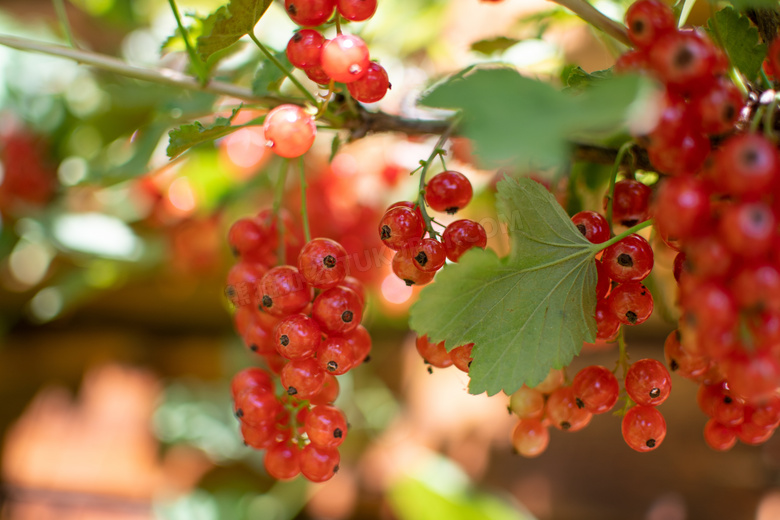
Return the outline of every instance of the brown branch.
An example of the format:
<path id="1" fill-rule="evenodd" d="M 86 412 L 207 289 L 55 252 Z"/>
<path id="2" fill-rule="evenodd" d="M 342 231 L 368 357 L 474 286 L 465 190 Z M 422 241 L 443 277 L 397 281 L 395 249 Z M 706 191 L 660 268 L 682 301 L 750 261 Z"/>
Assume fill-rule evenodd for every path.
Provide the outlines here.
<path id="1" fill-rule="evenodd" d="M 748 9 L 744 12 L 748 17 L 756 26 L 762 41 L 768 44 L 777 36 L 780 25 L 780 14 L 776 10 L 766 9 Z"/>

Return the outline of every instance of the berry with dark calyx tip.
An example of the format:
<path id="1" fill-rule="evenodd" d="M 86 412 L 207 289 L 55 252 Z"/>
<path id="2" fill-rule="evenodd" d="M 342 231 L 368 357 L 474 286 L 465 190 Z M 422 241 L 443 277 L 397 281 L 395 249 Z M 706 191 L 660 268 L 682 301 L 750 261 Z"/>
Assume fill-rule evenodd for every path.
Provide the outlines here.
<path id="1" fill-rule="evenodd" d="M 718 188 L 725 192 L 735 196 L 757 197 L 772 189 L 777 182 L 780 166 L 780 157 L 772 142 L 760 134 L 740 134 L 727 139 L 717 151 L 715 157 L 714 180 Z"/>
<path id="2" fill-rule="evenodd" d="M 325 40 L 321 33 L 315 30 L 309 29 L 302 29 L 294 34 L 287 44 L 286 51 L 287 58 L 294 67 L 301 69 L 321 66 L 321 53 Z"/>
<path id="3" fill-rule="evenodd" d="M 269 475 L 277 480 L 288 480 L 297 476 L 300 472 L 300 466 L 301 450 L 294 443 L 288 442 L 282 442 L 276 444 L 268 449 L 264 457 L 264 466 Z"/>
<path id="4" fill-rule="evenodd" d="M 671 389 L 671 377 L 663 364 L 654 359 L 642 359 L 631 364 L 626 374 L 625 383 L 625 389 L 633 401 L 639 405 L 656 406 L 664 402 L 669 396 Z"/>
<path id="5" fill-rule="evenodd" d="M 323 71 L 334 81 L 344 83 L 350 83 L 358 80 L 366 74 L 370 65 L 368 48 L 360 37 L 350 34 L 340 34 L 324 44 L 321 58 Z"/>
<path id="6" fill-rule="evenodd" d="M 694 177 L 679 177 L 664 180 L 657 197 L 654 212 L 655 224 L 663 235 L 680 239 L 686 239 L 701 233 L 709 228 L 710 216 L 710 193 L 702 180 Z"/>
<path id="7" fill-rule="evenodd" d="M 314 358 L 308 358 L 303 360 L 295 360 L 288 363 L 282 368 L 280 376 L 283 389 L 289 395 L 302 400 L 307 400 L 317 395 L 321 390 L 324 383 L 324 378 L 325 374 L 320 368 L 317 362 Z"/>
<path id="8" fill-rule="evenodd" d="M 257 290 L 258 283 L 268 271 L 266 267 L 260 264 L 241 261 L 235 264 L 229 271 L 227 276 L 225 293 L 231 303 L 237 307 L 253 306 L 257 304 L 258 295 Z"/>
<path id="9" fill-rule="evenodd" d="M 266 229 L 258 219 L 250 217 L 251 218 L 242 218 L 233 223 L 228 232 L 228 243 L 234 255 L 242 258 L 252 254 L 256 249 L 261 249 L 264 243 L 269 237 Z M 252 257 L 247 260 L 254 260 Z"/>
<path id="10" fill-rule="evenodd" d="M 428 272 L 420 270 L 415 263 L 412 249 L 406 248 L 396 252 L 391 263 L 391 267 L 394 273 L 409 286 L 415 285 L 422 286 L 432 281 L 436 272 Z"/>
<path id="11" fill-rule="evenodd" d="M 234 399 L 243 391 L 255 387 L 259 387 L 269 392 L 273 392 L 273 382 L 270 375 L 263 369 L 255 367 L 249 367 L 238 372 L 231 381 L 231 393 Z"/>
<path id="12" fill-rule="evenodd" d="M 291 266 L 279 266 L 270 269 L 260 281 L 260 305 L 264 311 L 272 315 L 282 317 L 300 312 L 312 301 L 313 291 L 298 270 Z"/>
<path id="13" fill-rule="evenodd" d="M 370 62 L 364 75 L 355 81 L 347 84 L 347 88 L 354 99 L 363 103 L 373 103 L 379 101 L 384 97 L 391 86 L 387 72 L 382 66 L 375 62 Z"/>
<path id="14" fill-rule="evenodd" d="M 301 450 L 300 463 L 300 471 L 307 479 L 315 483 L 324 482 L 333 477 L 338 470 L 340 461 L 340 456 L 337 448 L 323 448 L 319 447 L 314 444 L 309 444 Z"/>
<path id="15" fill-rule="evenodd" d="M 275 429 L 273 424 L 269 423 L 263 423 L 258 427 L 254 427 L 244 422 L 241 422 L 240 427 L 241 435 L 245 445 L 258 450 L 266 449 L 274 440 Z"/>
<path id="16" fill-rule="evenodd" d="M 473 190 L 470 181 L 462 173 L 450 170 L 447 170 L 436 175 L 429 180 L 425 187 L 425 201 L 432 210 L 453 214 L 467 205 L 470 201 L 473 194 Z"/>
<path id="17" fill-rule="evenodd" d="M 379 225 L 379 234 L 383 244 L 389 248 L 397 251 L 402 249 L 410 240 L 419 239 L 423 236 L 425 229 L 423 219 L 419 217 L 417 212 L 409 208 L 396 206 L 389 209 L 381 219 Z"/>
<path id="18" fill-rule="evenodd" d="M 666 434 L 666 424 L 662 415 L 655 407 L 638 405 L 628 409 L 622 421 L 622 431 L 623 437 L 629 447 L 640 452 L 645 452 L 653 450 L 660 446 L 664 439 Z"/>
<path id="19" fill-rule="evenodd" d="M 327 85 L 330 83 L 331 79 L 321 66 L 320 64 L 316 66 L 308 67 L 304 69 L 303 68 L 304 72 L 308 78 L 319 85 Z"/>
<path id="20" fill-rule="evenodd" d="M 436 343 L 431 342 L 426 335 L 416 337 L 416 344 L 417 351 L 424 360 L 431 365 L 438 368 L 446 368 L 452 365 L 453 361 L 450 355 L 445 348 L 444 341 Z"/>
<path id="21" fill-rule="evenodd" d="M 329 19 L 335 10 L 336 0 L 285 0 L 285 10 L 292 21 L 299 25 L 304 26 L 312 27 L 321 25 Z"/>
<path id="22" fill-rule="evenodd" d="M 325 448 L 335 448 L 342 444 L 346 437 L 347 433 L 347 422 L 343 412 L 334 406 L 326 405 L 319 405 L 312 408 L 306 418 L 304 425 L 305 431 L 310 441 L 318 447 Z"/>
<path id="23" fill-rule="evenodd" d="M 664 344 L 664 355 L 666 363 L 670 371 L 689 379 L 697 379 L 707 372 L 710 366 L 709 361 L 705 358 L 699 355 L 690 354 L 682 348 L 679 330 L 674 330 L 667 337 Z"/>
<path id="24" fill-rule="evenodd" d="M 619 393 L 619 385 L 616 377 L 611 371 L 602 366 L 592 365 L 581 370 L 577 373 L 572 382 L 572 387 L 577 407 L 584 409 L 593 414 L 600 414 L 609 411 L 617 401 Z"/>
<path id="25" fill-rule="evenodd" d="M 652 192 L 651 188 L 637 180 L 625 179 L 615 183 L 613 202 L 613 222 L 617 222 L 626 227 L 631 227 L 644 221 L 650 218 L 650 214 L 649 205 Z M 604 202 L 604 209 L 606 210 L 609 198 L 605 197 Z"/>
<path id="26" fill-rule="evenodd" d="M 319 405 L 332 404 L 338 396 L 340 391 L 340 385 L 337 378 L 329 373 L 325 373 L 323 385 L 320 391 L 314 396 L 309 399 L 311 405 Z"/>
<path id="27" fill-rule="evenodd" d="M 271 317 L 275 322 L 276 318 L 267 315 L 263 316 L 263 313 L 257 312 L 256 317 L 241 336 L 248 349 L 255 354 L 260 355 L 267 355 L 276 353 L 273 332 L 275 324 L 269 326 L 266 322 Z"/>
<path id="28" fill-rule="evenodd" d="M 609 304 L 609 298 L 598 300 L 596 307 L 595 316 L 597 327 L 597 339 L 600 340 L 610 342 L 615 340 L 620 329 L 621 323 L 611 310 Z"/>
<path id="29" fill-rule="evenodd" d="M 551 393 L 547 400 L 546 407 L 546 413 L 553 426 L 561 430 L 572 432 L 580 430 L 586 426 L 590 421 L 593 414 L 577 405 L 577 399 L 571 386 L 563 386 Z"/>
<path id="30" fill-rule="evenodd" d="M 474 221 L 466 219 L 454 221 L 447 226 L 441 236 L 441 241 L 443 245 L 448 259 L 455 262 L 468 250 L 474 247 L 484 249 L 487 244 L 487 235 L 484 227 L 480 224 Z"/>
<path id="31" fill-rule="evenodd" d="M 582 235 L 591 243 L 602 243 L 610 239 L 610 231 L 608 223 L 605 217 L 598 213 L 593 211 L 581 211 L 571 217 L 572 222 Z"/>
<path id="32" fill-rule="evenodd" d="M 619 285 L 613 290 L 608 299 L 609 304 L 609 308 L 614 315 L 621 323 L 629 325 L 637 325 L 642 323 L 648 319 L 652 313 L 653 307 L 653 299 L 651 293 L 645 286 L 638 282 L 628 282 Z"/>
<path id="33" fill-rule="evenodd" d="M 348 20 L 357 22 L 367 20 L 375 13 L 377 6 L 377 0 L 337 0 L 337 9 L 342 16 Z"/>
<path id="34" fill-rule="evenodd" d="M 727 426 L 737 426 L 744 422 L 745 402 L 739 398 L 726 388 L 720 385 L 718 385 L 720 392 L 709 404 L 712 418 Z"/>
<path id="35" fill-rule="evenodd" d="M 719 423 L 713 419 L 709 419 L 704 428 L 704 438 L 707 445 L 714 450 L 719 451 L 727 451 L 735 445 L 737 440 L 737 430 Z"/>
<path id="36" fill-rule="evenodd" d="M 282 407 L 272 390 L 258 386 L 246 389 L 237 396 L 235 402 L 235 410 L 236 416 L 240 418 L 242 422 L 254 427 L 259 427 L 265 423 L 270 423 L 274 421 L 277 415 L 282 411 Z"/>
<path id="37" fill-rule="evenodd" d="M 638 0 L 631 5 L 626 12 L 625 18 L 629 39 L 638 48 L 649 48 L 663 35 L 675 31 L 676 21 L 674 13 L 670 7 L 659 0 Z"/>
<path id="38" fill-rule="evenodd" d="M 434 272 L 439 270 L 444 264 L 446 260 L 446 253 L 443 245 L 435 239 L 427 238 L 420 240 L 413 240 L 408 243 L 406 247 L 410 249 L 410 254 L 414 263 L 415 267 L 424 272 Z"/>
<path id="39" fill-rule="evenodd" d="M 293 158 L 301 156 L 310 149 L 315 139 L 317 131 L 313 118 L 299 106 L 290 104 L 284 104 L 272 109 L 266 116 L 263 127 L 266 143 L 277 155 L 286 158 Z"/>
<path id="40" fill-rule="evenodd" d="M 363 363 L 370 354 L 372 346 L 372 340 L 370 335 L 363 325 L 358 325 L 354 330 L 342 336 L 342 339 L 348 343 L 353 352 L 352 357 L 354 364 L 350 368 L 350 370 Z"/>
<path id="41" fill-rule="evenodd" d="M 299 271 L 311 286 L 318 289 L 328 289 L 339 285 L 346 276 L 347 253 L 343 246 L 334 240 L 323 238 L 314 238 L 303 247 L 298 257 L 298 267 Z"/>
<path id="42" fill-rule="evenodd" d="M 342 375 L 356 365 L 355 352 L 351 344 L 342 337 L 333 336 L 323 340 L 317 353 L 317 361 L 322 371 L 334 375 Z"/>
<path id="43" fill-rule="evenodd" d="M 545 404 L 544 394 L 536 389 L 523 386 L 510 396 L 509 410 L 521 419 L 539 419 L 543 416 Z"/>
<path id="44" fill-rule="evenodd" d="M 549 429 L 538 419 L 522 419 L 514 426 L 511 436 L 511 440 L 513 447 L 518 454 L 529 458 L 541 455 L 546 449 L 549 443 Z"/>
<path id="45" fill-rule="evenodd" d="M 742 95 L 738 88 L 728 78 L 722 77 L 717 79 L 715 84 L 711 88 L 692 99 L 691 104 L 704 133 L 711 136 L 723 134 L 732 130 L 739 117 L 745 103 Z"/>
<path id="46" fill-rule="evenodd" d="M 654 261 L 653 251 L 649 243 L 641 235 L 631 234 L 605 249 L 601 261 L 608 276 L 611 280 L 621 283 L 641 281 L 649 275 L 652 269 Z"/>
<path id="47" fill-rule="evenodd" d="M 457 347 L 450 351 L 449 353 L 454 365 L 460 370 L 466 373 L 470 371 L 470 366 L 473 360 L 471 353 L 474 345 L 473 343 L 469 343 Z"/>
<path id="48" fill-rule="evenodd" d="M 745 202 L 727 206 L 723 211 L 720 222 L 719 230 L 727 247 L 735 254 L 747 258 L 756 258 L 765 254 L 769 251 L 776 228 L 777 221 L 770 207 L 762 202 Z"/>
<path id="49" fill-rule="evenodd" d="M 355 292 L 346 287 L 340 286 L 324 291 L 315 298 L 312 309 L 312 316 L 326 334 L 345 334 L 355 329 L 360 323 L 362 319 L 362 302 Z"/>
<path id="50" fill-rule="evenodd" d="M 682 93 L 693 93 L 707 90 L 719 73 L 723 72 L 720 67 L 717 50 L 710 40 L 701 33 L 691 30 L 669 32 L 653 43 L 652 47 L 649 51 L 650 64 L 665 84 Z"/>
<path id="51" fill-rule="evenodd" d="M 276 351 L 285 358 L 290 360 L 299 359 L 305 359 L 313 356 L 319 347 L 321 342 L 322 333 L 319 326 L 315 320 L 303 314 L 298 314 L 284 318 L 276 327 L 274 333 Z"/>

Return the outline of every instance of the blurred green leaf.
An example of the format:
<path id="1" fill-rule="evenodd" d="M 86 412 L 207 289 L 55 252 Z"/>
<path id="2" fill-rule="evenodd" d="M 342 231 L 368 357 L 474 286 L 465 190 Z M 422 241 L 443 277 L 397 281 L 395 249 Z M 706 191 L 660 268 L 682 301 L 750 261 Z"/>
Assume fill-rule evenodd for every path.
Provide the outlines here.
<path id="1" fill-rule="evenodd" d="M 736 9 L 740 11 L 744 11 L 751 8 L 776 9 L 778 8 L 778 0 L 728 0 L 731 5 Z"/>
<path id="2" fill-rule="evenodd" d="M 601 70 L 588 73 L 578 66 L 569 69 L 567 76 L 563 78 L 567 87 L 577 90 L 583 89 L 590 86 L 602 80 L 612 78 L 613 75 L 611 69 Z"/>
<path id="3" fill-rule="evenodd" d="M 271 4 L 271 0 L 230 0 L 228 4 L 221 7 L 205 19 L 203 23 L 202 35 L 197 38 L 197 49 L 202 58 L 206 61 L 212 55 L 236 43 L 242 37 L 252 31 L 257 23 Z"/>
<path id="4" fill-rule="evenodd" d="M 519 39 L 509 38 L 502 36 L 501 36 L 490 39 L 486 39 L 475 42 L 471 44 L 471 50 L 477 52 L 486 56 L 490 56 L 496 53 L 501 52 L 511 47 L 520 41 Z"/>
<path id="5" fill-rule="evenodd" d="M 715 13 L 708 23 L 709 30 L 723 46 L 732 64 L 750 81 L 755 81 L 767 52 L 767 45 L 759 43 L 759 32 L 751 23 L 747 16 L 742 15 L 729 6 Z"/>
<path id="6" fill-rule="evenodd" d="M 279 88 L 286 77 L 285 73 L 270 60 L 266 59 L 259 65 L 252 84 L 252 90 L 254 95 L 261 96 L 279 92 Z M 275 51 L 274 56 L 283 66 L 286 71 L 292 71 L 293 67 L 286 55 L 286 51 Z"/>
<path id="7" fill-rule="evenodd" d="M 214 140 L 227 135 L 241 128 L 239 127 L 230 126 L 232 121 L 240 109 L 234 109 L 229 118 L 219 117 L 211 125 L 205 126 L 199 122 L 184 125 L 169 132 L 169 144 L 166 150 L 168 157 L 172 159 L 178 156 L 190 148 L 197 145 Z"/>

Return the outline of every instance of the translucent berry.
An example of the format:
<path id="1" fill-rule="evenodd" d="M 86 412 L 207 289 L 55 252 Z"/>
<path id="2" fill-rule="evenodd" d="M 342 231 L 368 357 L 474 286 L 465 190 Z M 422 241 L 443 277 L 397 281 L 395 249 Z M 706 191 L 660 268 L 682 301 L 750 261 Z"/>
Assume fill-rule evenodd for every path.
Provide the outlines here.
<path id="1" fill-rule="evenodd" d="M 461 173 L 449 170 L 440 173 L 431 178 L 426 185 L 425 190 L 425 198 L 426 202 L 433 210 L 453 214 L 467 205 L 470 201 L 473 194 L 473 190 L 470 181 Z"/>
<path id="2" fill-rule="evenodd" d="M 414 262 L 415 267 L 424 272 L 434 272 L 440 269 L 444 264 L 446 260 L 446 255 L 444 246 L 437 240 L 429 238 L 419 240 L 412 240 L 404 247 L 410 250 L 409 254 Z"/>
<path id="3" fill-rule="evenodd" d="M 509 405 L 509 410 L 521 419 L 538 419 L 542 417 L 544 412 L 545 402 L 544 395 L 537 389 L 523 386 L 511 395 Z"/>
<path id="4" fill-rule="evenodd" d="M 484 249 L 487 244 L 487 235 L 483 226 L 473 220 L 464 219 L 451 222 L 445 229 L 441 236 L 441 240 L 446 252 L 447 258 L 456 263 L 460 257 L 464 253 L 471 248 L 476 247 Z"/>
<path id="5" fill-rule="evenodd" d="M 733 428 L 722 425 L 713 419 L 709 419 L 704 428 L 704 439 L 708 446 L 714 450 L 719 451 L 726 451 L 730 449 L 736 444 L 737 438 L 737 430 Z"/>
<path id="6" fill-rule="evenodd" d="M 274 316 L 287 316 L 301 311 L 308 305 L 312 298 L 314 292 L 296 268 L 289 266 L 279 266 L 270 270 L 260 281 L 260 304 L 263 310 Z"/>
<path id="7" fill-rule="evenodd" d="M 471 363 L 473 359 L 471 354 L 474 345 L 473 343 L 470 343 L 456 347 L 449 352 L 449 353 L 454 365 L 460 370 L 466 373 L 470 371 Z"/>
<path id="8" fill-rule="evenodd" d="M 364 75 L 360 78 L 347 84 L 347 88 L 353 98 L 364 103 L 373 103 L 382 99 L 391 87 L 387 72 L 382 66 L 375 62 L 370 62 Z"/>
<path id="9" fill-rule="evenodd" d="M 415 285 L 422 286 L 432 281 L 436 272 L 429 272 L 423 271 L 417 267 L 412 248 L 404 248 L 397 252 L 393 258 L 391 266 L 394 273 L 409 286 Z"/>
<path id="10" fill-rule="evenodd" d="M 317 131 L 313 118 L 300 107 L 296 105 L 286 104 L 272 109 L 266 116 L 264 124 L 264 134 L 267 141 L 266 144 L 278 155 L 285 158 L 293 158 L 301 156 L 310 149 L 315 139 Z"/>
<path id="11" fill-rule="evenodd" d="M 313 67 L 319 67 L 321 64 L 321 53 L 325 40 L 321 33 L 315 30 L 309 29 L 302 29 L 294 34 L 287 44 L 286 53 L 288 59 L 293 66 L 300 69 L 305 69 Z"/>
<path id="12" fill-rule="evenodd" d="M 311 27 L 321 25 L 329 20 L 335 9 L 336 4 L 336 0 L 285 0 L 285 10 L 292 21 L 299 25 Z"/>
<path id="13" fill-rule="evenodd" d="M 339 468 L 340 458 L 339 451 L 335 448 L 323 448 L 319 447 L 314 444 L 309 444 L 302 450 L 300 458 L 300 472 L 309 480 L 316 483 L 326 481 L 333 477 Z"/>
<path id="14" fill-rule="evenodd" d="M 613 290 L 608 299 L 610 310 L 621 323 L 629 325 L 635 325 L 640 324 L 647 320 L 652 313 L 653 307 L 653 299 L 651 293 L 645 286 L 638 282 L 628 282 L 619 285 Z"/>
<path id="15" fill-rule="evenodd" d="M 336 241 L 326 238 L 314 238 L 304 246 L 298 257 L 298 268 L 308 284 L 317 289 L 328 289 L 339 285 L 346 276 L 347 265 L 347 253 L 343 246 Z"/>
<path id="16" fill-rule="evenodd" d="M 623 437 L 629 447 L 640 452 L 646 452 L 656 449 L 664 440 L 666 433 L 666 423 L 661 413 L 654 407 L 637 405 L 628 410 L 622 421 L 622 431 Z"/>
<path id="17" fill-rule="evenodd" d="M 355 35 L 347 34 L 340 34 L 325 43 L 322 52 L 322 69 L 333 81 L 344 83 L 350 83 L 358 80 L 366 74 L 369 68 L 369 51 L 363 40 Z"/>
<path id="18" fill-rule="evenodd" d="M 280 376 L 282 385 L 288 395 L 294 396 L 299 399 L 306 400 L 316 396 L 321 390 L 324 383 L 324 378 L 325 374 L 320 368 L 315 359 L 311 358 L 301 360 L 295 360 L 288 363 L 283 367 Z"/>
<path id="19" fill-rule="evenodd" d="M 423 360 L 433 366 L 439 368 L 446 368 L 452 365 L 453 361 L 450 355 L 446 350 L 444 345 L 444 341 L 437 343 L 430 342 L 427 336 L 423 335 L 416 338 L 416 347 Z"/>
<path id="20" fill-rule="evenodd" d="M 316 446 L 324 448 L 335 448 L 342 444 L 346 437 L 347 433 L 347 422 L 343 412 L 334 406 L 324 405 L 320 405 L 312 408 L 306 417 L 304 427 L 309 440 Z"/>
<path id="21" fill-rule="evenodd" d="M 639 48 L 648 48 L 663 35 L 674 31 L 676 27 L 675 15 L 670 7 L 659 0 L 638 0 L 631 5 L 627 11 L 625 18 L 630 41 Z"/>
<path id="22" fill-rule="evenodd" d="M 535 457 L 543 453 L 546 449 L 549 443 L 549 432 L 547 427 L 543 425 L 539 419 L 521 419 L 515 426 L 512 432 L 511 437 L 512 444 L 516 452 L 525 457 Z"/>
<path id="23" fill-rule="evenodd" d="M 611 409 L 617 401 L 619 393 L 619 385 L 616 377 L 611 371 L 601 366 L 593 365 L 580 370 L 572 381 L 572 387 L 577 406 L 595 414 L 605 413 Z"/>
<path id="24" fill-rule="evenodd" d="M 626 227 L 631 227 L 650 218 L 650 214 L 649 205 L 652 192 L 651 188 L 637 180 L 625 179 L 615 183 L 613 203 L 613 222 L 619 223 Z M 604 205 L 606 211 L 608 200 L 605 196 Z"/>
<path id="25" fill-rule="evenodd" d="M 380 221 L 379 226 L 379 233 L 383 244 L 389 248 L 397 251 L 402 249 L 410 240 L 419 239 L 423 236 L 425 230 L 423 219 L 413 210 L 406 207 L 397 206 L 389 208 Z"/>
<path id="26" fill-rule="evenodd" d="M 275 339 L 275 347 L 279 354 L 288 359 L 305 359 L 311 357 L 315 354 L 321 343 L 322 333 L 319 326 L 315 320 L 303 314 L 297 314 L 285 318 L 277 325 L 274 333 Z"/>
<path id="27" fill-rule="evenodd" d="M 605 217 L 598 213 L 593 211 L 582 211 L 571 217 L 572 222 L 586 239 L 592 243 L 602 243 L 606 241 L 610 238 L 610 231 L 608 223 Z"/>
<path id="28" fill-rule="evenodd" d="M 349 288 L 339 286 L 322 292 L 314 301 L 312 311 L 312 316 L 326 334 L 345 334 L 355 329 L 360 323 L 362 319 L 362 300 Z"/>
<path id="29" fill-rule="evenodd" d="M 264 457 L 264 465 L 266 470 L 271 477 L 277 480 L 288 480 L 297 476 L 300 472 L 300 459 L 301 451 L 294 443 L 284 442 L 276 444 L 268 449 Z"/>
<path id="30" fill-rule="evenodd" d="M 337 0 L 337 9 L 342 16 L 348 20 L 353 21 L 363 21 L 368 19 L 375 13 L 377 6 L 377 0 Z"/>
<path id="31" fill-rule="evenodd" d="M 641 235 L 631 234 L 605 249 L 601 260 L 606 273 L 611 280 L 621 283 L 641 281 L 649 275 L 652 269 L 654 261 L 653 251 L 649 243 Z"/>
<path id="32" fill-rule="evenodd" d="M 593 415 L 584 408 L 580 408 L 577 403 L 577 399 L 571 386 L 563 386 L 554 391 L 548 398 L 546 405 L 546 413 L 553 426 L 561 430 L 574 432 L 583 429 L 590 421 Z"/>
<path id="33" fill-rule="evenodd" d="M 625 389 L 633 401 L 640 405 L 656 406 L 664 402 L 668 397 L 671 391 L 671 377 L 663 364 L 654 359 L 642 359 L 631 364 L 626 374 L 625 383 Z"/>

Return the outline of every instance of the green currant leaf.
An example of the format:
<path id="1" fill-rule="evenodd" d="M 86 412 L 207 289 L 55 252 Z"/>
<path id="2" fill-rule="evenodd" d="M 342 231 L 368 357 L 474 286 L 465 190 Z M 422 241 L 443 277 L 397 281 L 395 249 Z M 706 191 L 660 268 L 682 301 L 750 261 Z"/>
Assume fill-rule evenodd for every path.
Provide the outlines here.
<path id="1" fill-rule="evenodd" d="M 203 23 L 202 34 L 197 40 L 197 50 L 204 61 L 217 52 L 227 48 L 237 42 L 242 37 L 252 31 L 257 23 L 271 4 L 271 0 L 230 0 L 228 4 L 222 6 L 216 11 L 207 17 Z"/>
<path id="2" fill-rule="evenodd" d="M 278 67 L 270 60 L 266 59 L 260 64 L 253 80 L 252 87 L 253 94 L 259 97 L 265 96 L 274 93 L 278 93 L 282 82 L 287 77 L 282 70 Z M 293 68 L 288 59 L 285 51 L 277 51 L 273 53 L 276 59 L 283 65 L 286 70 L 291 71 Z"/>
<path id="3" fill-rule="evenodd" d="M 744 11 L 747 9 L 778 9 L 778 0 L 729 0 L 729 4 L 730 2 L 734 8 L 740 11 Z"/>
<path id="4" fill-rule="evenodd" d="M 410 327 L 419 334 L 426 334 L 434 341 L 445 340 L 447 349 L 474 342 L 469 391 L 474 394 L 485 392 L 492 395 L 500 391 L 511 394 L 524 384 L 532 386 L 542 381 L 550 368 L 566 366 L 580 350 L 584 341 L 591 342 L 595 340 L 596 270 L 594 260 L 595 249 L 576 228 L 552 195 L 544 187 L 532 180 L 507 178 L 498 184 L 498 213 L 506 223 L 511 237 L 511 255 L 500 260 L 493 251 L 474 249 L 464 254 L 458 263 L 445 266 L 438 275 L 435 283 L 423 289 L 411 310 Z"/>
<path id="5" fill-rule="evenodd" d="M 241 128 L 241 126 L 231 126 L 232 121 L 240 109 L 234 109 L 230 117 L 217 117 L 213 124 L 205 126 L 197 121 L 174 129 L 169 132 L 169 143 L 166 150 L 167 156 L 172 160 L 190 148 L 197 145 L 211 141 L 230 134 L 235 131 Z"/>
<path id="6" fill-rule="evenodd" d="M 471 50 L 486 56 L 490 56 L 497 53 L 504 51 L 519 42 L 520 40 L 501 36 L 493 38 L 480 40 L 471 44 Z"/>
<path id="7" fill-rule="evenodd" d="M 749 81 L 754 81 L 757 77 L 767 52 L 767 45 L 759 43 L 758 31 L 746 16 L 742 15 L 729 6 L 715 13 L 708 23 L 709 32 L 721 43 L 731 62 Z"/>
<path id="8" fill-rule="evenodd" d="M 507 68 L 480 68 L 472 67 L 456 74 L 431 89 L 421 100 L 421 104 L 430 107 L 458 110 L 461 118 L 460 130 L 475 143 L 475 154 L 486 168 L 514 164 L 539 168 L 562 165 L 569 156 L 568 138 L 579 135 L 586 135 L 593 139 L 594 133 L 614 133 L 624 125 L 633 103 L 640 98 L 647 80 L 634 76 L 624 76 L 603 80 L 577 92 L 559 92 L 546 83 L 521 76 L 516 70 Z"/>
<path id="9" fill-rule="evenodd" d="M 567 87 L 577 90 L 586 88 L 604 79 L 612 78 L 612 70 L 610 69 L 595 71 L 592 73 L 588 73 L 578 66 L 574 66 L 569 70 L 567 75 L 564 79 Z"/>

